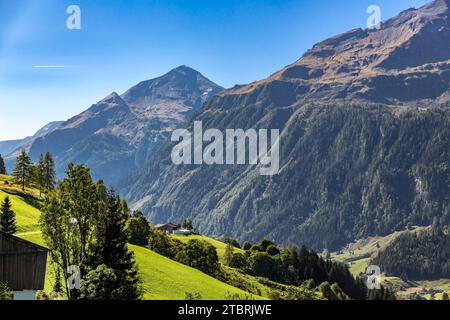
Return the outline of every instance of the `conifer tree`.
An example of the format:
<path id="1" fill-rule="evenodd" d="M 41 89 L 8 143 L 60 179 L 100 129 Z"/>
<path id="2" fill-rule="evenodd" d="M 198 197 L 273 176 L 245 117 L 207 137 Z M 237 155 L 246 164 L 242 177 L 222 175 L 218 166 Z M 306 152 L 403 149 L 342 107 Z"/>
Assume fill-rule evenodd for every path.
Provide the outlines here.
<path id="1" fill-rule="evenodd" d="M 128 234 L 126 230 L 126 224 L 128 217 L 128 210 L 119 197 L 113 190 L 108 191 L 104 190 L 100 213 L 96 222 L 95 236 L 97 241 L 91 245 L 89 262 L 87 264 L 90 271 L 87 278 L 82 284 L 81 297 L 86 298 L 115 299 L 136 300 L 141 296 L 138 272 L 134 259 L 134 254 L 128 250 Z M 102 266 L 115 275 L 109 280 L 107 293 L 106 297 L 100 290 L 92 292 L 90 278 L 94 284 L 98 276 L 101 271 L 98 266 Z"/>
<path id="2" fill-rule="evenodd" d="M 6 169 L 5 165 L 4 160 L 1 155 L 0 153 L 0 174 L 6 174 Z"/>
<path id="3" fill-rule="evenodd" d="M 39 161 L 37 165 L 38 173 L 36 179 L 36 181 L 39 187 L 40 193 L 43 191 L 48 191 L 54 189 L 56 183 L 56 179 L 55 166 L 54 161 L 50 153 L 46 153 L 45 155 L 41 154 Z"/>
<path id="4" fill-rule="evenodd" d="M 29 156 L 26 152 L 25 150 L 22 150 L 20 154 L 16 159 L 16 163 L 13 172 L 13 176 L 17 178 L 20 182 L 22 186 L 22 190 L 25 191 L 25 187 L 28 182 L 30 178 L 30 171 L 32 164 L 31 158 Z"/>
<path id="5" fill-rule="evenodd" d="M 15 233 L 17 228 L 16 227 L 15 214 L 13 210 L 12 211 L 11 203 L 9 197 L 6 197 L 2 203 L 0 207 L 0 230 L 8 234 L 13 234 Z"/>

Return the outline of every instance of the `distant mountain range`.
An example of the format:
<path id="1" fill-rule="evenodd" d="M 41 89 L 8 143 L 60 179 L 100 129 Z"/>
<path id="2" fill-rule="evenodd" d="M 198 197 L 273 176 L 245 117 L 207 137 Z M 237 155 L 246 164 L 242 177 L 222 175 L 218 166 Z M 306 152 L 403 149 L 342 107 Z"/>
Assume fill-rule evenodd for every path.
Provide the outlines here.
<path id="1" fill-rule="evenodd" d="M 212 98 L 186 127 L 192 127 L 194 120 L 202 121 L 205 128 L 276 128 L 281 129 L 281 174 L 271 177 L 261 177 L 257 166 L 174 166 L 170 160 L 171 144 L 165 145 L 151 162 L 121 185 L 122 192 L 155 223 L 193 218 L 200 230 L 215 236 L 233 236 L 243 240 L 255 241 L 266 236 L 283 243 L 303 243 L 315 249 L 336 249 L 346 243 L 369 235 L 386 234 L 404 228 L 407 224 L 428 225 L 436 218 L 441 224 L 450 223 L 450 47 L 449 0 L 437 0 L 418 9 L 410 9 L 383 23 L 380 30 L 354 30 L 318 43 L 300 59 L 266 79 L 227 90 Z"/>
<path id="2" fill-rule="evenodd" d="M 22 149 L 28 149 L 31 142 L 38 138 L 48 134 L 57 129 L 64 121 L 55 121 L 47 124 L 36 132 L 33 136 L 31 136 L 21 139 L 4 141 L 0 141 L 0 153 L 4 156 L 9 156 L 10 159 L 14 157 Z"/>
<path id="3" fill-rule="evenodd" d="M 224 89 L 212 82 L 196 71 L 186 66 L 181 66 L 158 78 L 141 82 L 120 96 L 114 92 L 85 111 L 63 123 L 59 123 L 57 128 L 45 134 L 40 134 L 21 143 L 14 144 L 14 148 L 26 148 L 34 160 L 38 159 L 41 153 L 50 152 L 55 158 L 57 166 L 57 173 L 59 177 L 63 175 L 68 163 L 85 164 L 91 168 L 93 176 L 98 179 L 102 179 L 110 185 L 114 186 L 129 173 L 143 165 L 165 140 L 173 129 L 183 125 L 188 117 L 202 106 L 211 97 Z M 11 153 L 6 161 L 12 165 L 15 155 Z M 13 149 L 11 145 L 5 144 L 5 151 Z"/>

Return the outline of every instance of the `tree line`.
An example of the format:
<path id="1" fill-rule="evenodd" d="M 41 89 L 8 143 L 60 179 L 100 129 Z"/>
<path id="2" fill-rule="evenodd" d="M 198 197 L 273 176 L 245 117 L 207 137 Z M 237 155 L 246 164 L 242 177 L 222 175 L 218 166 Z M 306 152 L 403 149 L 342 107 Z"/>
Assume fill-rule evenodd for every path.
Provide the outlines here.
<path id="1" fill-rule="evenodd" d="M 35 186 L 39 189 L 40 197 L 43 192 L 53 189 L 56 183 L 56 179 L 55 164 L 51 153 L 41 154 L 38 162 L 35 164 L 25 150 L 22 150 L 16 158 L 16 160 L 12 175 L 20 185 L 23 191 L 25 191 L 25 187 Z M 0 174 L 7 174 L 3 159 L 0 155 Z"/>
<path id="2" fill-rule="evenodd" d="M 4 161 L 4 160 L 1 154 L 0 155 L 0 174 L 6 175 L 7 174 L 6 167 Z"/>
<path id="3" fill-rule="evenodd" d="M 313 251 L 308 249 L 304 246 L 299 247 L 293 246 L 289 248 L 280 248 L 273 242 L 267 239 L 263 239 L 258 243 L 253 245 L 246 241 L 242 247 L 245 253 L 235 252 L 234 248 L 239 246 L 237 240 L 226 239 L 227 245 L 224 256 L 225 263 L 232 268 L 236 268 L 247 274 L 266 278 L 286 285 L 299 286 L 306 284 L 307 288 L 319 290 L 326 299 L 333 300 L 345 300 L 349 299 L 366 300 L 386 300 L 395 299 L 393 293 L 383 287 L 378 290 L 368 290 L 366 277 L 353 277 L 346 265 L 340 262 L 333 261 L 327 257 L 322 257 Z"/>

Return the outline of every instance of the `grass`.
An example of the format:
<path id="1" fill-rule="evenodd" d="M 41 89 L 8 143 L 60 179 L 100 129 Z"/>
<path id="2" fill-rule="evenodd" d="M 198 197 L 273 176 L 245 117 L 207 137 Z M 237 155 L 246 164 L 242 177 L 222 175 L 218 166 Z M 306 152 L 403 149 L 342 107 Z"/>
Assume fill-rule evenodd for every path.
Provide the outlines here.
<path id="1" fill-rule="evenodd" d="M 362 259 L 369 258 L 381 250 L 388 246 L 391 242 L 405 231 L 398 231 L 383 237 L 370 237 L 365 239 L 361 239 L 355 242 L 348 245 L 344 248 L 338 252 L 331 253 L 332 258 L 339 261 L 348 262 Z"/>
<path id="2" fill-rule="evenodd" d="M 38 189 L 33 186 L 26 186 L 24 190 L 22 190 L 22 186 L 18 183 L 14 177 L 8 175 L 4 175 L 0 174 L 0 189 L 1 189 L 6 192 L 14 194 L 18 194 L 23 195 L 27 198 L 32 198 L 36 199 L 40 198 L 40 194 Z"/>
<path id="3" fill-rule="evenodd" d="M 146 248 L 132 245 L 129 245 L 130 250 L 134 252 L 137 265 L 138 265 L 144 291 L 144 299 L 149 300 L 183 300 L 186 292 L 192 293 L 196 292 L 200 293 L 203 299 L 218 300 L 224 300 L 227 293 L 245 295 L 246 292 L 226 284 L 207 275 L 197 270 L 164 257 Z M 54 269 L 48 260 L 46 279 L 45 291 L 51 291 L 54 284 Z M 41 245 L 45 245 L 41 233 L 20 236 L 27 240 Z M 253 297 L 257 299 L 261 297 Z"/>
<path id="4" fill-rule="evenodd" d="M 35 231 L 39 230 L 39 221 L 40 211 L 35 207 L 30 204 L 24 196 L 18 195 L 10 194 L 4 191 L 0 190 L 0 202 L 2 202 L 6 196 L 10 198 L 12 205 L 12 209 L 16 214 L 17 232 L 19 233 Z"/>
<path id="5" fill-rule="evenodd" d="M 255 277 L 241 272 L 236 269 L 228 267 L 223 264 L 223 260 L 225 249 L 227 245 L 223 242 L 217 240 L 203 235 L 192 235 L 188 236 L 180 235 L 170 235 L 174 238 L 186 243 L 190 240 L 196 239 L 205 241 L 209 243 L 215 247 L 218 254 L 219 259 L 222 264 L 222 267 L 226 274 L 229 280 L 228 283 L 230 283 L 234 286 L 245 289 L 247 292 L 251 292 L 255 294 L 264 298 L 269 298 L 269 293 L 272 289 L 268 286 L 262 283 L 262 278 Z M 244 254 L 246 252 L 243 250 L 238 248 L 234 248 L 234 253 L 240 253 Z M 272 283 L 278 287 L 287 287 L 277 283 Z M 264 279 L 263 283 L 271 283 L 271 281 Z"/>
<path id="6" fill-rule="evenodd" d="M 141 276 L 144 282 L 143 285 L 145 292 L 144 299 L 172 300 L 180 300 L 184 299 L 185 293 L 188 292 L 192 293 L 199 292 L 203 299 L 216 300 L 222 300 L 226 298 L 227 293 L 236 294 L 243 296 L 248 293 L 224 283 L 197 270 L 181 264 L 157 254 L 145 248 L 130 245 L 130 248 L 135 254 L 136 261 L 139 267 Z M 255 300 L 262 298 L 254 296 Z"/>
<path id="7" fill-rule="evenodd" d="M 348 262 L 349 269 L 351 273 L 355 276 L 362 274 L 360 273 L 365 273 L 366 270 L 368 266 L 370 258 L 362 258 L 364 259 L 353 260 L 355 261 Z"/>
<path id="8" fill-rule="evenodd" d="M 12 184 L 12 178 L 0 174 L 0 203 L 7 197 L 9 197 L 11 201 L 13 210 L 16 214 L 16 221 L 18 228 L 17 232 L 20 233 L 40 230 L 39 229 L 39 220 L 40 212 L 38 208 L 39 202 L 35 196 L 35 190 L 28 188 L 25 193 L 22 193 L 20 188 Z M 5 181 L 7 181 L 8 185 L 5 185 Z"/>
<path id="9" fill-rule="evenodd" d="M 200 293 L 203 299 L 220 300 L 225 299 L 227 294 L 238 294 L 242 296 L 249 294 L 245 291 L 224 283 L 197 270 L 164 257 L 146 248 L 130 245 L 130 250 L 134 252 L 136 262 L 139 268 L 144 294 L 144 299 L 153 300 L 181 300 L 185 298 L 185 293 Z M 39 215 L 40 217 L 38 194 L 37 189 L 27 188 L 23 193 L 20 187 L 14 184 L 12 177 L 0 175 L 0 201 L 3 201 L 4 197 L 9 196 L 12 204 L 12 208 L 16 214 L 16 220 L 18 227 L 17 236 L 34 243 L 45 246 L 45 242 L 39 228 Z M 45 285 L 45 292 L 51 292 L 54 285 L 55 277 L 54 267 L 48 257 Z M 219 256 L 223 256 L 226 244 L 207 237 L 199 236 L 192 236 L 196 238 L 208 241 L 218 248 Z M 251 296 L 255 299 L 264 299 L 258 296 Z M 179 239 L 185 242 L 189 239 Z"/>
<path id="10" fill-rule="evenodd" d="M 425 280 L 417 281 L 418 286 L 426 288 L 436 288 L 444 290 L 448 293 L 450 294 L 450 279 L 439 279 L 435 280 Z"/>

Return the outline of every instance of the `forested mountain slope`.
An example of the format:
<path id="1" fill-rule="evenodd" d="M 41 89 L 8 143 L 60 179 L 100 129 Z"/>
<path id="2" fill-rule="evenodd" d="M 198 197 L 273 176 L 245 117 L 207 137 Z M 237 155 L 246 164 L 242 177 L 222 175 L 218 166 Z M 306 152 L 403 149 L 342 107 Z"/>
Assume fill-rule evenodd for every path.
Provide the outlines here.
<path id="1" fill-rule="evenodd" d="M 385 22 L 380 30 L 357 30 L 320 42 L 296 62 L 264 80 L 224 91 L 205 105 L 188 126 L 192 129 L 194 121 L 203 121 L 203 129 L 216 128 L 222 131 L 228 128 L 244 129 L 265 128 L 281 130 L 280 174 L 269 177 L 259 175 L 259 166 L 237 165 L 201 166 L 195 165 L 173 166 L 170 156 L 173 144 L 167 143 L 153 160 L 135 175 L 124 181 L 122 191 L 156 223 L 192 217 L 202 231 L 215 236 L 228 235 L 252 241 L 268 236 L 281 243 L 303 243 L 314 248 L 336 249 L 349 242 L 371 235 L 385 235 L 404 228 L 408 224 L 429 225 L 435 217 L 444 224 L 449 221 L 450 138 L 449 87 L 450 79 L 449 64 L 450 53 L 449 0 L 437 0 L 421 8 L 408 10 Z M 437 45 L 428 50 L 432 38 Z"/>

